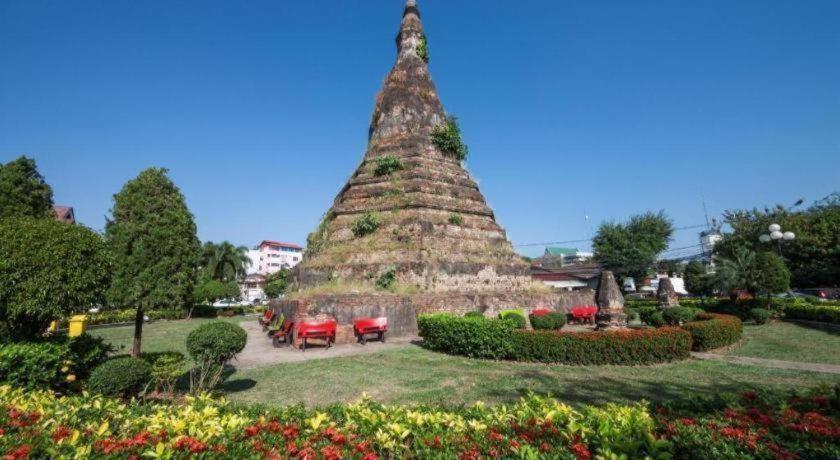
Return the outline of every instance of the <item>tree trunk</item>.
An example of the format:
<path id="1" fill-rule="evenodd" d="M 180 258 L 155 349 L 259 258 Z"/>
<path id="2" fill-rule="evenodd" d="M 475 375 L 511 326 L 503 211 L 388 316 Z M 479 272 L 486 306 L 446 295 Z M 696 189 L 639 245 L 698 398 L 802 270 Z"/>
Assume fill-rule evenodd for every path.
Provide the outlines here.
<path id="1" fill-rule="evenodd" d="M 142 330 L 144 319 L 144 310 L 142 306 L 138 306 L 137 308 L 135 320 L 135 329 L 134 333 L 133 346 L 131 356 L 136 358 L 140 358 L 141 348 Z"/>

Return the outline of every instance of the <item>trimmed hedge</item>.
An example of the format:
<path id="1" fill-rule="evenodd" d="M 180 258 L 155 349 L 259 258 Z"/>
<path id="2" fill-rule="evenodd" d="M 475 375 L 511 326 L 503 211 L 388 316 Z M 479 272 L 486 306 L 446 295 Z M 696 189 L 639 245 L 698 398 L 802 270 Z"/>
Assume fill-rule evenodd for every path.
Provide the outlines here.
<path id="1" fill-rule="evenodd" d="M 665 362 L 688 357 L 691 347 L 691 335 L 686 331 L 676 328 L 667 328 L 603 332 L 567 333 L 552 331 L 535 331 L 517 330 L 511 321 L 465 317 L 459 317 L 447 314 L 430 314 L 418 316 L 418 326 L 426 347 L 432 350 L 475 358 L 506 359 L 579 365 L 618 364 L 632 365 Z"/>
<path id="2" fill-rule="evenodd" d="M 418 327 L 420 335 L 424 340 L 424 346 L 432 350 L 475 358 L 502 359 L 509 357 L 513 351 L 512 340 L 514 325 L 511 321 L 485 319 L 481 317 L 459 317 L 443 313 L 420 315 L 418 319 Z"/>
<path id="3" fill-rule="evenodd" d="M 701 313 L 696 316 L 696 320 L 683 325 L 682 328 L 690 332 L 693 342 L 692 350 L 701 351 L 719 348 L 738 342 L 741 338 L 742 332 L 742 323 L 740 319 L 734 316 L 714 313 Z"/>
<path id="4" fill-rule="evenodd" d="M 77 382 L 88 377 L 90 370 L 106 360 L 113 347 L 99 338 L 85 334 L 79 337 L 70 338 L 65 335 L 60 335 L 38 342 L 16 342 L 0 344 L 0 385 L 6 384 L 29 389 L 41 389 L 66 390 Z"/>
<path id="5" fill-rule="evenodd" d="M 567 332 L 515 331 L 513 335 L 514 347 L 514 355 L 517 360 L 576 365 L 634 365 L 659 363 L 688 358 L 691 348 L 691 334 L 678 328 L 663 327 L 655 329 L 633 329 L 618 331 L 572 333 Z"/>
<path id="6" fill-rule="evenodd" d="M 816 305 L 804 303 L 792 304 L 785 307 L 784 312 L 786 318 L 840 324 L 840 306 L 822 305 Z"/>
<path id="7" fill-rule="evenodd" d="M 751 318 L 755 323 L 760 325 L 765 324 L 771 320 L 774 314 L 770 311 L 765 309 L 759 308 L 755 308 L 750 311 Z"/>
<path id="8" fill-rule="evenodd" d="M 523 329 L 526 327 L 527 323 L 524 312 L 521 310 L 506 310 L 499 313 L 499 319 L 510 321 L 514 323 L 518 329 Z"/>
<path id="9" fill-rule="evenodd" d="M 680 325 L 694 320 L 698 313 L 702 312 L 702 310 L 690 307 L 679 306 L 679 307 L 666 308 L 662 310 L 662 317 L 666 324 L 673 326 Z"/>
<path id="10" fill-rule="evenodd" d="M 532 328 L 535 330 L 560 330 L 566 323 L 567 319 L 565 314 L 555 312 L 551 312 L 540 315 L 535 315 L 533 314 L 529 315 Z"/>

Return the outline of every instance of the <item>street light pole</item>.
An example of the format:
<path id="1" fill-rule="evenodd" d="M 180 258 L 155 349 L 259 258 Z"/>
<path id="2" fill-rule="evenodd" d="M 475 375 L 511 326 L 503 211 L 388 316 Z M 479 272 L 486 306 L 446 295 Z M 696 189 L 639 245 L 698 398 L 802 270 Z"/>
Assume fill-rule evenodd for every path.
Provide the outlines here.
<path id="1" fill-rule="evenodd" d="M 772 223 L 768 228 L 769 234 L 763 234 L 759 236 L 759 242 L 766 243 L 776 240 L 778 252 L 780 257 L 783 257 L 782 246 L 782 241 L 791 241 L 795 239 L 795 234 L 790 231 L 782 232 L 779 224 Z"/>

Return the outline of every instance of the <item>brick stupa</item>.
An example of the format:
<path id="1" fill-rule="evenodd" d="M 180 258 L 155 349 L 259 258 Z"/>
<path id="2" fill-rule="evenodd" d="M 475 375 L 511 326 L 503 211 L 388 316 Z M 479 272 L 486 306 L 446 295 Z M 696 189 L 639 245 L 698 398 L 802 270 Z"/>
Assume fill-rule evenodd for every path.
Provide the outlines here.
<path id="1" fill-rule="evenodd" d="M 289 297 L 278 304 L 287 317 L 302 319 L 336 318 L 340 328 L 338 342 L 348 340 L 353 317 L 387 315 L 392 333 L 413 333 L 416 329 L 416 314 L 431 311 L 483 311 L 490 316 L 502 308 L 560 307 L 559 297 L 534 284 L 529 274 L 529 267 L 515 252 L 477 186 L 456 155 L 439 150 L 431 141 L 432 133 L 447 122 L 447 115 L 435 89 L 424 54 L 426 40 L 415 0 L 406 3 L 396 41 L 398 53 L 395 65 L 387 76 L 377 97 L 369 130 L 368 148 L 361 163 L 341 190 L 318 228 L 310 235 L 304 259 L 296 269 Z M 360 236 L 353 226 L 367 214 L 379 222 L 373 233 Z M 401 169 L 377 174 L 378 158 L 398 159 Z M 392 272 L 395 279 L 386 290 L 382 286 L 387 279 Z"/>

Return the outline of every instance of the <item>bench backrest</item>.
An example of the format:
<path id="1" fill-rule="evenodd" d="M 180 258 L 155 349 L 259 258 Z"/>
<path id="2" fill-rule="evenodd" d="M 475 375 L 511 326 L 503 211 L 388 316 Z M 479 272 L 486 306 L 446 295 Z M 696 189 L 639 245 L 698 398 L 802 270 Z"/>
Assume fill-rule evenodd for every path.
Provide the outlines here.
<path id="1" fill-rule="evenodd" d="M 274 313 L 273 310 L 266 310 L 265 314 L 263 319 L 266 321 L 270 320 L 272 317 Z"/>
<path id="2" fill-rule="evenodd" d="M 597 307 L 593 306 L 575 306 L 570 309 L 570 313 L 574 316 L 578 317 L 581 316 L 589 316 L 595 314 L 597 311 Z"/>
<path id="3" fill-rule="evenodd" d="M 301 335 L 318 333 L 323 334 L 335 334 L 336 330 L 336 322 L 332 320 L 321 322 L 301 322 L 297 328 L 297 334 Z"/>
<path id="4" fill-rule="evenodd" d="M 387 317 L 379 317 L 377 318 L 359 318 L 354 320 L 354 326 L 358 329 L 379 328 L 383 328 L 387 327 Z"/>

